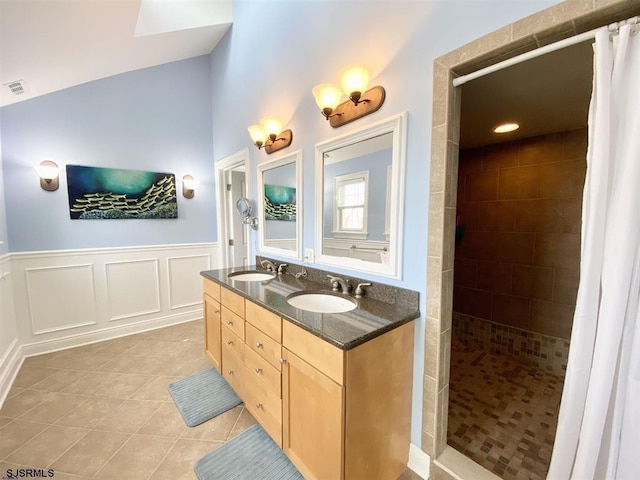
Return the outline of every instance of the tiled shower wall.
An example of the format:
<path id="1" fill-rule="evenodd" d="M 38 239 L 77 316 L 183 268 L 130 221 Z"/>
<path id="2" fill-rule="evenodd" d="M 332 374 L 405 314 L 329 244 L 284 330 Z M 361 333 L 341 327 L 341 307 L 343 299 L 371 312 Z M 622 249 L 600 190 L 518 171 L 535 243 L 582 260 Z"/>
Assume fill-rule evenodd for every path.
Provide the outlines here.
<path id="1" fill-rule="evenodd" d="M 460 151 L 458 194 L 458 225 L 466 231 L 456 246 L 454 276 L 454 312 L 468 316 L 488 320 L 494 323 L 560 339 L 569 340 L 579 278 L 581 213 L 582 194 L 586 170 L 587 129 L 580 129 L 567 132 L 535 137 L 497 145 Z"/>

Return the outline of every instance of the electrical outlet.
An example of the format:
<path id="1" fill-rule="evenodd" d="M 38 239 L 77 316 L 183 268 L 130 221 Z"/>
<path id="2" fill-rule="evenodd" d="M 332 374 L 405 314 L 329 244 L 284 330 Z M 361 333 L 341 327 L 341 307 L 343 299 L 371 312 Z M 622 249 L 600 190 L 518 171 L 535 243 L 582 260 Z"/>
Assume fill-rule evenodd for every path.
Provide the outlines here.
<path id="1" fill-rule="evenodd" d="M 304 250 L 304 261 L 311 263 L 314 263 L 315 261 L 314 249 L 306 248 Z"/>

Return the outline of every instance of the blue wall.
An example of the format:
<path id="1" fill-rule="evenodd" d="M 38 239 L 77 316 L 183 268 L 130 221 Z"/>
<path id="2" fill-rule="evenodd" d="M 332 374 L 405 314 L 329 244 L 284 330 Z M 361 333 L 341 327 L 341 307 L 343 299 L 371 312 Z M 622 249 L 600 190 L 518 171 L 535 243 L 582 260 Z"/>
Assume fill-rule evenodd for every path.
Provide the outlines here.
<path id="1" fill-rule="evenodd" d="M 12 252 L 84 248 L 211 242 L 216 240 L 216 223 L 213 161 L 210 68 L 210 59 L 208 55 L 110 77 L 4 107 L 0 110 L 2 133 L 2 150 L 9 244 Z M 65 164 L 72 164 L 176 173 L 178 192 L 178 219 L 138 220 L 69 220 L 67 186 L 64 171 Z M 62 168 L 59 191 L 46 192 L 40 188 L 38 178 L 33 167 L 45 159 L 53 160 Z M 200 183 L 194 199 L 188 200 L 181 196 L 181 179 L 184 174 L 192 174 Z"/>
<path id="2" fill-rule="evenodd" d="M 9 251 L 7 226 L 6 221 L 5 198 L 3 168 L 2 155 L 0 155 L 0 242 L 4 242 L 0 247 L 0 255 L 4 255 Z M 0 119 L 0 153 L 2 150 L 2 144 L 1 121 L 1 117 Z"/>

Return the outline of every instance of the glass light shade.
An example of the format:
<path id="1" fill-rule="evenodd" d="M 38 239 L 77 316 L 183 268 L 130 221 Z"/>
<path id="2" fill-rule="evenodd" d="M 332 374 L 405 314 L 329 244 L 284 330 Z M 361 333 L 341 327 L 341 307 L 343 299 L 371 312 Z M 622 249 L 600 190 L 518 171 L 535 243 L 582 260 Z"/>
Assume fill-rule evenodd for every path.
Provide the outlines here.
<path id="1" fill-rule="evenodd" d="M 261 143 L 259 144 L 264 144 L 267 138 L 267 135 L 263 129 L 262 125 L 252 125 L 248 127 L 248 131 L 251 137 L 252 141 L 256 144 Z"/>
<path id="2" fill-rule="evenodd" d="M 186 189 L 191 190 L 195 190 L 196 188 L 199 184 L 199 182 L 191 176 L 186 174 L 183 178 L 183 184 Z"/>
<path id="3" fill-rule="evenodd" d="M 316 86 L 311 90 L 315 98 L 317 104 L 321 110 L 326 108 L 335 109 L 340 103 L 343 94 L 338 87 L 332 84 L 324 83 Z"/>
<path id="4" fill-rule="evenodd" d="M 260 122 L 263 130 L 267 136 L 274 135 L 277 137 L 282 131 L 282 123 L 274 117 L 265 117 Z"/>
<path id="5" fill-rule="evenodd" d="M 57 177 L 59 173 L 59 169 L 57 165 L 53 162 L 48 160 L 41 162 L 41 164 L 34 167 L 37 173 L 42 179 L 47 180 L 51 180 Z"/>
<path id="6" fill-rule="evenodd" d="M 343 91 L 348 95 L 356 91 L 362 93 L 366 91 L 371 79 L 371 73 L 368 68 L 361 64 L 354 64 L 344 67 L 339 74 Z"/>

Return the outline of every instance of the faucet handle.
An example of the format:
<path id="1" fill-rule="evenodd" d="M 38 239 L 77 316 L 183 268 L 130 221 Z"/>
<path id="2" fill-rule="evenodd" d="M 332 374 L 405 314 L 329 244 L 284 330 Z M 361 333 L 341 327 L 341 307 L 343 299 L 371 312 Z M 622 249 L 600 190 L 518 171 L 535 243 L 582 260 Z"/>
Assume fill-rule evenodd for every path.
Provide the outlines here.
<path id="1" fill-rule="evenodd" d="M 276 267 L 275 266 L 271 261 L 267 259 L 263 259 L 260 263 L 262 267 L 264 267 L 267 271 L 271 272 L 276 271 Z"/>
<path id="2" fill-rule="evenodd" d="M 332 288 L 333 291 L 338 291 L 339 289 L 339 278 L 331 275 L 326 275 L 328 279 L 329 278 Z"/>
<path id="3" fill-rule="evenodd" d="M 284 263 L 280 263 L 282 264 L 279 264 L 277 269 L 277 273 L 280 274 L 284 273 L 284 268 L 288 266 L 288 264 Z"/>
<path id="4" fill-rule="evenodd" d="M 369 282 L 364 282 L 358 284 L 355 291 L 355 296 L 356 298 L 360 298 L 365 294 L 363 286 L 364 287 L 370 286 L 373 284 Z"/>

